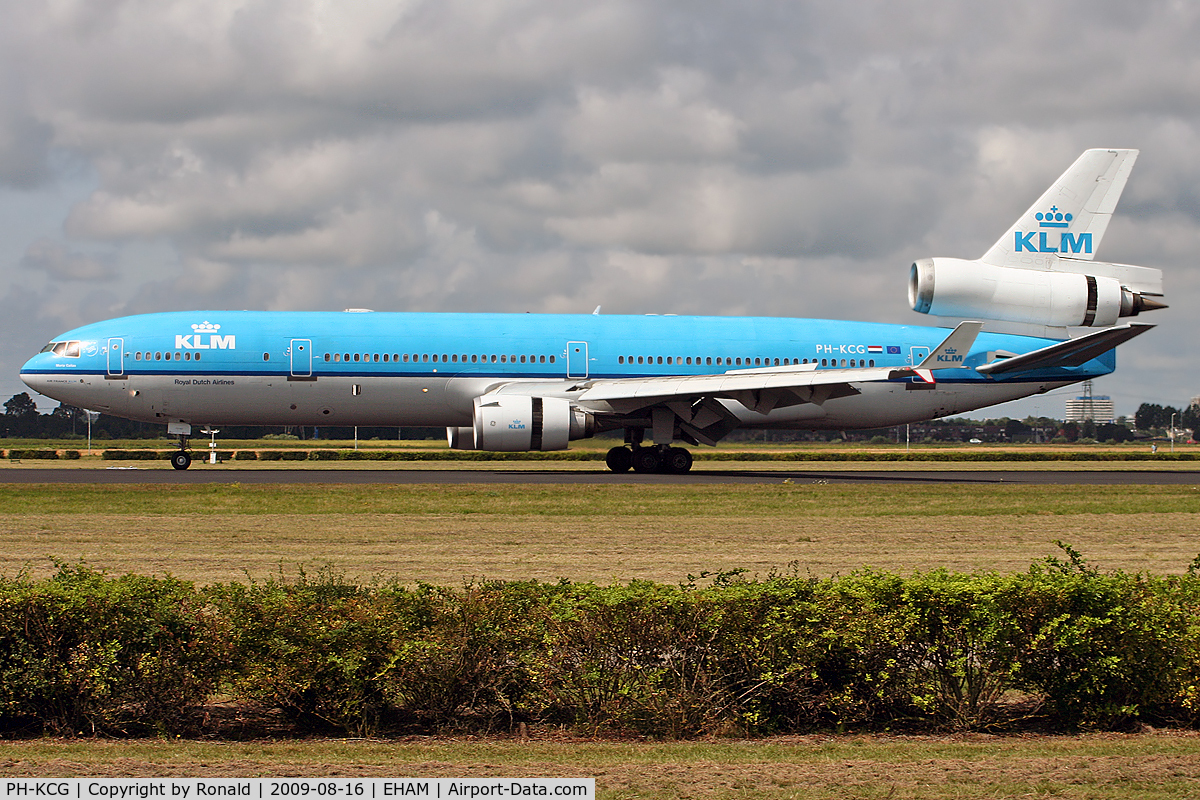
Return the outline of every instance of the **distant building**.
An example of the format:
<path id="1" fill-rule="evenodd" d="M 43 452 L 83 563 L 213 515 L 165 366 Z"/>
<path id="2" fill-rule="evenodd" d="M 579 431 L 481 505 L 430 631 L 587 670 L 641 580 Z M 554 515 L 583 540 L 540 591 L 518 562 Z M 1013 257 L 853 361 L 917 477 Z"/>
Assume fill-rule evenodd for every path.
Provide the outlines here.
<path id="1" fill-rule="evenodd" d="M 1079 423 L 1089 420 L 1101 424 L 1114 422 L 1114 404 L 1109 396 L 1093 396 L 1085 395 L 1066 401 L 1066 421 Z"/>

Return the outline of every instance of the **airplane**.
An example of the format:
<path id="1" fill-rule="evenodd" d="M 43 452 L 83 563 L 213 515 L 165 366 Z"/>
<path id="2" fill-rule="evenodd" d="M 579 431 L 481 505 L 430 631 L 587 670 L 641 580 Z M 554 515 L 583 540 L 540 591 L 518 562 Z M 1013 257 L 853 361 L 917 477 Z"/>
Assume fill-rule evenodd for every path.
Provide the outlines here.
<path id="1" fill-rule="evenodd" d="M 953 415 L 1047 391 L 1113 372 L 1116 347 L 1155 326 L 1125 320 L 1164 306 L 1161 270 L 1093 259 L 1139 151 L 1095 148 L 1084 152 L 980 259 L 920 258 L 909 268 L 908 301 L 920 313 L 961 321 L 949 328 L 814 319 L 651 315 L 456 313 L 201 311 L 141 314 L 84 325 L 57 337 L 24 365 L 19 376 L 31 389 L 67 404 L 139 421 L 163 423 L 180 444 L 171 465 L 186 470 L 192 461 L 187 445 L 194 427 L 223 425 L 445 426 L 450 448 L 501 452 L 558 450 L 601 432 L 624 431 L 624 443 L 607 451 L 606 464 L 613 472 L 687 473 L 694 458 L 683 444 L 712 446 L 736 429 L 871 429 Z"/>

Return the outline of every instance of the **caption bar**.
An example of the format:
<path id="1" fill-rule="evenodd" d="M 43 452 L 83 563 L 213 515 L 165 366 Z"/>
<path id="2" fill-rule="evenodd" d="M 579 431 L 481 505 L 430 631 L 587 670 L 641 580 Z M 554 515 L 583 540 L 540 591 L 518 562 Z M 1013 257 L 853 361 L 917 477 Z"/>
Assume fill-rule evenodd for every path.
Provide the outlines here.
<path id="1" fill-rule="evenodd" d="M 284 778 L 148 778 L 144 779 L 72 778 L 68 779 L 7 779 L 0 784 L 3 788 L 0 800 L 35 800 L 40 797 L 55 800 L 148 800 L 156 798 L 172 798 L 176 800 L 206 800 L 210 798 L 240 798 L 294 800 L 298 798 L 347 798 L 351 800 L 387 800 L 391 798 L 451 798 L 456 799 L 545 797 L 595 800 L 595 778 L 492 778 L 462 779 L 440 778 L 354 779 Z"/>

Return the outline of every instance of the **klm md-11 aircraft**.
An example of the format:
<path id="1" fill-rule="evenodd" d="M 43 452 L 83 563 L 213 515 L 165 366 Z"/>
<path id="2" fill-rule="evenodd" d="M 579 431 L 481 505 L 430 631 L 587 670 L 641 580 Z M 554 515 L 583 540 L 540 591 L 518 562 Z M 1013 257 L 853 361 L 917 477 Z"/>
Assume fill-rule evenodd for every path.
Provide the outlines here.
<path id="1" fill-rule="evenodd" d="M 1160 270 L 1093 260 L 1137 155 L 1137 150 L 1086 150 L 993 247 L 977 260 L 918 259 L 910 268 L 909 299 L 916 312 L 963 320 L 954 329 L 807 319 L 721 317 L 417 313 L 202 311 L 131 316 L 87 325 L 61 335 L 25 364 L 20 377 L 32 389 L 68 404 L 135 420 L 164 423 L 181 445 L 171 462 L 177 470 L 189 467 L 188 439 L 196 425 L 445 426 L 452 448 L 491 451 L 550 451 L 600 432 L 623 430 L 625 444 L 608 451 L 607 464 L 614 472 L 687 472 L 693 456 L 677 443 L 713 445 L 735 429 L 872 429 L 966 412 L 1108 374 L 1115 369 L 1115 347 L 1154 326 L 1120 321 L 1163 306 Z"/>

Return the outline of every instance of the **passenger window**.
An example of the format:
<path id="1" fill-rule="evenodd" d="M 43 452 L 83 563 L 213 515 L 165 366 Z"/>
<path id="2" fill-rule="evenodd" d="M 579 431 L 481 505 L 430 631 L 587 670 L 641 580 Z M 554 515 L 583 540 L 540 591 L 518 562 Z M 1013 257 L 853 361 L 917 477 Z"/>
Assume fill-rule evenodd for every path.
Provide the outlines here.
<path id="1" fill-rule="evenodd" d="M 377 353 L 373 355 L 373 362 L 378 363 L 380 360 L 380 355 Z"/>
<path id="2" fill-rule="evenodd" d="M 429 362 L 429 355 L 427 354 L 422 354 L 422 362 Z"/>
<path id="3" fill-rule="evenodd" d="M 142 353 L 139 351 L 134 354 L 134 357 L 136 361 L 140 361 L 142 358 Z"/>
<path id="4" fill-rule="evenodd" d="M 869 365 L 870 367 L 874 367 L 876 366 L 874 358 L 869 360 Z"/>
<path id="5" fill-rule="evenodd" d="M 359 362 L 361 357 L 359 353 L 354 353 L 353 356 L 353 361 L 355 362 Z"/>
<path id="6" fill-rule="evenodd" d="M 187 352 L 183 355 L 185 355 L 185 360 L 191 360 L 191 352 Z"/>
<path id="7" fill-rule="evenodd" d="M 846 366 L 846 359 L 842 359 L 841 362 L 841 366 L 844 367 Z"/>
<path id="8" fill-rule="evenodd" d="M 546 363 L 546 356 L 542 354 L 539 358 L 539 363 Z"/>
<path id="9" fill-rule="evenodd" d="M 659 356 L 657 359 L 657 363 L 662 365 L 663 361 L 663 357 Z"/>
<path id="10" fill-rule="evenodd" d="M 820 366 L 824 367 L 827 366 L 827 360 L 825 359 L 821 359 L 821 361 Z"/>
<path id="11" fill-rule="evenodd" d="M 201 353 L 197 352 L 193 355 L 193 360 L 198 362 L 201 358 Z"/>
<path id="12" fill-rule="evenodd" d="M 555 357 L 556 356 L 552 355 L 550 356 L 549 357 L 549 361 L 551 364 L 555 363 Z"/>

